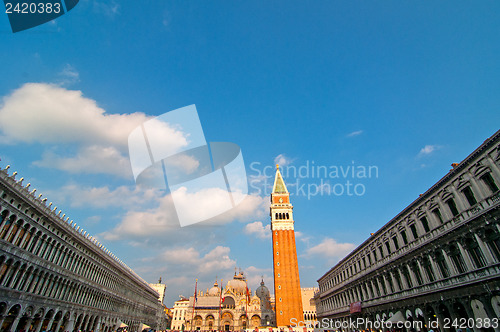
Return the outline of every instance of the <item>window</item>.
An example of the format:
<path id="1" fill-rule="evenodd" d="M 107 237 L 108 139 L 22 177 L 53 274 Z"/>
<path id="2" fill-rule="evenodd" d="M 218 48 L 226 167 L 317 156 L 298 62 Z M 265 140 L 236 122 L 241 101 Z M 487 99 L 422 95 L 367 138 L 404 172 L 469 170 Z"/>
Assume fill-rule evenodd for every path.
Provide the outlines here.
<path id="1" fill-rule="evenodd" d="M 497 192 L 499 190 L 498 187 L 495 182 L 490 173 L 487 173 L 481 177 L 481 179 L 488 187 L 491 191 L 493 193 Z"/>
<path id="2" fill-rule="evenodd" d="M 418 239 L 418 235 L 417 230 L 415 224 L 411 224 L 413 225 L 410 225 L 410 229 L 412 233 L 414 240 Z"/>
<path id="3" fill-rule="evenodd" d="M 403 289 L 402 286 L 400 275 L 398 270 L 395 270 L 393 274 L 394 276 L 399 289 L 401 290 Z"/>
<path id="4" fill-rule="evenodd" d="M 428 258 L 426 257 L 425 257 L 423 262 L 423 266 L 426 273 L 431 283 L 435 281 L 435 277 L 434 272 L 433 273 L 432 267 Z"/>
<path id="5" fill-rule="evenodd" d="M 421 218 L 420 221 L 426 233 L 430 231 L 430 230 L 427 218 L 425 216 Z"/>
<path id="6" fill-rule="evenodd" d="M 449 277 L 450 273 L 449 274 L 449 269 L 445 261 L 443 254 L 439 252 L 437 252 L 436 255 L 436 262 L 438 266 L 443 277 L 445 278 Z"/>
<path id="7" fill-rule="evenodd" d="M 388 254 L 392 253 L 391 252 L 390 247 L 390 245 L 388 241 L 386 242 L 385 243 Z"/>
<path id="8" fill-rule="evenodd" d="M 369 265 L 373 264 L 372 263 L 370 254 L 368 253 L 366 257 L 367 257 Z"/>
<path id="9" fill-rule="evenodd" d="M 467 270 L 464 260 L 460 252 L 456 246 L 452 245 L 450 249 L 450 257 L 457 270 L 460 274 L 465 273 Z"/>
<path id="10" fill-rule="evenodd" d="M 458 210 L 456 206 L 456 204 L 453 198 L 450 198 L 450 199 L 446 201 L 446 203 L 448 206 L 451 212 L 454 217 L 458 215 L 459 214 Z"/>
<path id="11" fill-rule="evenodd" d="M 465 196 L 470 206 L 474 206 L 477 202 L 477 201 L 472 190 L 470 186 L 464 188 L 462 192 Z"/>
<path id="12" fill-rule="evenodd" d="M 466 240 L 466 247 L 473 261 L 476 268 L 480 268 L 485 266 L 486 262 L 482 252 L 477 242 L 473 238 L 469 237 Z"/>
<path id="13" fill-rule="evenodd" d="M 407 267 L 403 267 L 403 274 L 407 282 L 408 287 L 411 288 L 413 287 L 413 284 L 409 274 L 408 268 Z"/>
<path id="14" fill-rule="evenodd" d="M 382 246 L 380 246 L 378 247 L 381 258 L 385 257 L 384 256 L 383 250 Z"/>
<path id="15" fill-rule="evenodd" d="M 381 277 L 378 279 L 382 288 L 384 294 L 387 294 L 387 291 L 386 286 L 384 280 L 384 279 L 385 278 Z"/>
<path id="16" fill-rule="evenodd" d="M 396 250 L 400 249 L 399 248 L 398 240 L 396 236 L 392 237 L 392 240 Z"/>
<path id="17" fill-rule="evenodd" d="M 374 251 L 372 252 L 374 257 L 374 260 L 377 261 L 378 260 L 376 250 L 372 250 Z"/>
<path id="18" fill-rule="evenodd" d="M 408 244 L 408 240 L 407 238 L 406 231 L 404 230 L 402 231 L 400 232 L 402 233 L 400 233 L 404 243 L 406 245 Z"/>
<path id="19" fill-rule="evenodd" d="M 437 208 L 432 211 L 432 212 L 436 218 L 437 219 L 438 219 L 440 223 L 443 223 L 443 219 L 440 211 L 439 208 Z"/>
<path id="20" fill-rule="evenodd" d="M 498 260 L 500 260 L 500 234 L 494 230 L 490 228 L 485 231 L 486 238 L 487 240 L 487 244 L 493 254 L 496 258 Z"/>
<path id="21" fill-rule="evenodd" d="M 419 266 L 415 263 L 412 265 L 412 269 L 413 271 L 418 285 L 422 285 L 423 284 L 423 280 L 421 275 Z"/>

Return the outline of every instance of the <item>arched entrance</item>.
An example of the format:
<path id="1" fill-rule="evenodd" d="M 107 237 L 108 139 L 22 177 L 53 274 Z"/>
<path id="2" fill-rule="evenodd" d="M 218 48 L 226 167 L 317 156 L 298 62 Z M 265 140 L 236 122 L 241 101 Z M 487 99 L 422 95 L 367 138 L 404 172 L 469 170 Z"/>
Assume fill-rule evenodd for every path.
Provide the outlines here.
<path id="1" fill-rule="evenodd" d="M 11 329 L 14 322 L 18 315 L 19 315 L 21 307 L 20 305 L 14 305 L 9 311 L 6 317 L 5 318 L 1 328 L 2 331 L 8 331 Z"/>
<path id="2" fill-rule="evenodd" d="M 260 316 L 256 315 L 253 315 L 251 319 L 251 323 L 250 323 L 252 328 L 256 328 L 260 326 L 261 320 Z"/>
<path id="3" fill-rule="evenodd" d="M 221 325 L 223 330 L 225 331 L 229 331 L 233 330 L 234 327 L 233 316 L 230 312 L 224 312 L 221 317 Z"/>

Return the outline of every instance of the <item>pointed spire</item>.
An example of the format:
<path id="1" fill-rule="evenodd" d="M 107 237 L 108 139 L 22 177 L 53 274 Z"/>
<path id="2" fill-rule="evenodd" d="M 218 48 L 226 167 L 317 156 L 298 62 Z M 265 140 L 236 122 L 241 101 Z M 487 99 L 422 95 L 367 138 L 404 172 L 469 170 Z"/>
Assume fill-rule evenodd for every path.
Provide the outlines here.
<path id="1" fill-rule="evenodd" d="M 273 189 L 273 193 L 288 193 L 288 191 L 282 177 L 281 173 L 279 169 L 279 165 L 277 163 L 276 168 L 277 166 L 274 184 Z"/>

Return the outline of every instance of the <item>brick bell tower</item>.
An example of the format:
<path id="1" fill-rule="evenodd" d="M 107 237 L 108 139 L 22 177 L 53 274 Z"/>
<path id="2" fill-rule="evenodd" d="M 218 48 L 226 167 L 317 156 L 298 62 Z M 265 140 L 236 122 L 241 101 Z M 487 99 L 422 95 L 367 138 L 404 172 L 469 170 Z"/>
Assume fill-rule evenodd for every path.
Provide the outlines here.
<path id="1" fill-rule="evenodd" d="M 293 213 L 293 207 L 290 202 L 289 194 L 279 169 L 279 164 L 277 167 L 273 189 L 271 196 L 271 205 L 270 209 L 273 250 L 274 287 L 275 295 L 276 321 L 278 327 L 284 327 L 292 325 L 303 320 L 303 313 L 298 265 L 295 239 Z M 295 321 L 291 321 L 294 317 Z"/>

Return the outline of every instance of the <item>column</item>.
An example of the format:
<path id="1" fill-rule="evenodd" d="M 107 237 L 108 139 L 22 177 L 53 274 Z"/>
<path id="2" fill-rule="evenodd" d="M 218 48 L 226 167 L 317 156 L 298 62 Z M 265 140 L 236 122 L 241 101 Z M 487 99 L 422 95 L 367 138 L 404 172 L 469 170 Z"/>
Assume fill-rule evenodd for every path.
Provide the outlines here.
<path id="1" fill-rule="evenodd" d="M 21 314 L 18 314 L 18 315 L 14 320 L 9 330 L 7 331 L 10 332 L 15 332 L 17 328 L 17 326 L 21 318 Z"/>
<path id="2" fill-rule="evenodd" d="M 461 255 L 463 256 L 465 264 L 466 264 L 468 272 L 469 271 L 471 271 L 475 269 L 474 265 L 468 253 L 463 247 L 463 243 L 464 241 L 462 237 L 458 242 L 457 240 L 457 246 L 459 250 Z"/>
<path id="3" fill-rule="evenodd" d="M 398 266 L 396 273 L 398 273 L 399 276 L 402 284 L 403 289 L 405 289 L 409 288 L 409 286 L 405 276 L 404 275 L 401 270 L 401 265 L 399 268 Z"/>
<path id="4" fill-rule="evenodd" d="M 465 298 L 467 299 L 459 300 L 462 305 L 464 308 L 468 316 L 468 318 L 470 318 L 474 319 L 474 313 L 471 307 L 471 299 L 469 298 Z M 476 324 L 472 324 L 474 325 L 473 328 L 474 332 L 478 332 L 482 331 L 480 329 L 476 327 Z"/>
<path id="5" fill-rule="evenodd" d="M 418 284 L 416 276 L 415 277 L 414 272 L 410 265 L 406 264 L 404 265 L 408 272 L 408 274 L 412 282 L 413 287 L 412 288 L 418 287 Z"/>
<path id="6" fill-rule="evenodd" d="M 96 321 L 94 325 L 94 332 L 100 332 L 101 324 L 101 317 L 97 317 Z"/>
<path id="7" fill-rule="evenodd" d="M 449 268 L 451 276 L 459 274 L 458 273 L 455 266 L 452 262 L 448 255 L 448 254 L 445 250 L 441 249 L 444 259 Z"/>
<path id="8" fill-rule="evenodd" d="M 19 237 L 21 233 L 21 231 L 24 227 L 23 228 L 20 224 L 18 228 L 18 229 L 15 236 L 14 236 L 12 241 L 10 242 L 13 244 L 15 244 Z M 26 235 L 27 231 L 25 230 L 24 234 L 23 232 L 23 238 Z"/>
<path id="9" fill-rule="evenodd" d="M 434 255 L 430 255 L 428 256 L 430 264 L 436 278 L 436 280 L 443 279 L 443 275 L 442 275 L 440 270 L 437 266 L 434 260 Z"/>
<path id="10" fill-rule="evenodd" d="M 43 323 L 45 319 L 44 320 L 44 316 L 41 316 L 37 326 L 35 328 L 34 326 L 35 332 L 39 332 L 40 331 L 42 326 L 43 326 Z"/>
<path id="11" fill-rule="evenodd" d="M 480 299 L 483 304 L 485 310 L 487 314 L 490 319 L 496 318 L 496 315 L 494 310 L 492 306 L 491 305 L 491 295 L 489 296 L 481 296 Z M 499 332 L 500 331 L 500 327 L 497 326 L 497 328 L 495 328 L 495 332 Z"/>
<path id="12" fill-rule="evenodd" d="M 418 257 L 416 261 L 417 263 L 416 267 L 419 269 L 421 277 L 423 280 L 423 284 L 427 284 L 430 283 L 430 280 L 424 268 L 423 268 L 421 263 L 422 257 Z"/>
<path id="13" fill-rule="evenodd" d="M 33 318 L 31 317 L 29 318 L 28 318 L 25 325 L 24 330 L 29 331 L 30 329 L 31 323 L 32 325 Z"/>
<path id="14" fill-rule="evenodd" d="M 74 328 L 75 318 L 73 314 L 70 314 L 70 318 L 69 319 L 66 328 L 65 326 L 65 331 L 67 331 L 72 332 Z"/>
<path id="15" fill-rule="evenodd" d="M 58 332 L 64 320 L 64 316 L 60 316 L 62 317 L 60 318 L 56 327 L 53 331 L 52 329 L 52 332 Z"/>
<path id="16" fill-rule="evenodd" d="M 395 292 L 401 291 L 401 290 L 397 282 L 395 276 L 394 278 L 394 273 L 397 273 L 397 271 L 390 271 L 389 274 L 391 278 L 392 282 L 392 283 L 394 287 Z"/>
<path id="17" fill-rule="evenodd" d="M 51 318 L 47 326 L 47 330 L 49 331 L 53 331 L 52 328 L 53 323 L 55 318 L 56 313 L 54 310 L 54 313 Z"/>
<path id="18" fill-rule="evenodd" d="M 392 294 L 391 287 L 388 280 L 387 279 L 385 274 L 382 275 L 383 281 L 385 283 L 387 291 L 387 294 L 385 295 L 390 295 L 391 292 Z"/>
<path id="19" fill-rule="evenodd" d="M 495 259 L 492 254 L 488 247 L 483 241 L 481 237 L 476 233 L 474 233 L 474 236 L 486 260 L 488 266 L 495 263 Z"/>

